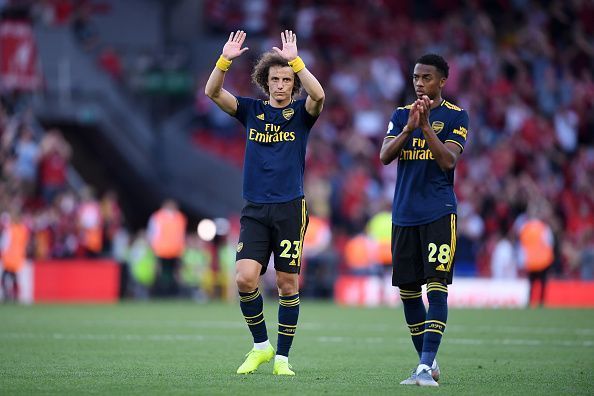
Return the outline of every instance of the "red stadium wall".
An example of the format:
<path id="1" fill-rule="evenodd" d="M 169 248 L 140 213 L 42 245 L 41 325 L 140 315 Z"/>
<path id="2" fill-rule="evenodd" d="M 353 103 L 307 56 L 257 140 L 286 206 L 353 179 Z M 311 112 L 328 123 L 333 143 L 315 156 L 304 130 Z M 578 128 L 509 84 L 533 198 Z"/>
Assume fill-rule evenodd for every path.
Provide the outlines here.
<path id="1" fill-rule="evenodd" d="M 590 308 L 594 307 L 594 282 L 574 281 L 551 281 L 547 287 L 545 298 L 545 305 L 548 307 L 586 307 Z"/>
<path id="2" fill-rule="evenodd" d="M 33 302 L 91 302 L 96 303 L 116 302 L 118 298 L 120 273 L 118 264 L 112 260 L 76 260 L 61 260 L 41 261 L 34 263 L 33 280 Z"/>
<path id="3" fill-rule="evenodd" d="M 507 280 L 500 280 L 481 278 L 458 278 L 449 288 L 448 302 L 451 307 L 494 308 L 525 308 L 528 304 L 529 285 L 527 279 Z M 381 279 L 377 277 L 353 276 L 340 276 L 335 284 L 334 300 L 340 305 L 367 306 L 387 305 L 394 306 L 401 304 L 397 289 L 391 286 L 390 279 Z M 553 308 L 594 308 L 594 282 L 552 280 L 548 284 L 545 299 L 545 306 Z"/>

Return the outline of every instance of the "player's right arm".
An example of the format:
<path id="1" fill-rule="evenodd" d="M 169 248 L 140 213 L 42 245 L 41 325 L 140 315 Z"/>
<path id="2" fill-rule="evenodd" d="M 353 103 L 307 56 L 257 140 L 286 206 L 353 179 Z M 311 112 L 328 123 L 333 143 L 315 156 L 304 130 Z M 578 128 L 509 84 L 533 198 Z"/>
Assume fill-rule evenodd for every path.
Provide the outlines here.
<path id="1" fill-rule="evenodd" d="M 243 54 L 248 48 L 241 48 L 246 37 L 246 32 L 239 30 L 230 34 L 228 41 L 224 45 L 221 56 L 217 62 L 205 86 L 205 93 L 217 106 L 230 115 L 235 115 L 237 110 L 237 100 L 233 94 L 223 88 L 224 77 L 226 72 L 229 68 L 232 60 Z"/>
<path id="2" fill-rule="evenodd" d="M 388 135 L 384 140 L 380 152 L 380 161 L 385 165 L 389 164 L 400 155 L 402 149 L 408 140 L 413 130 L 419 126 L 419 112 L 416 102 L 411 107 L 408 117 L 407 123 L 401 131 L 396 136 L 393 131 L 396 126 L 395 122 L 397 117 L 395 116 L 390 123 L 388 129 Z"/>

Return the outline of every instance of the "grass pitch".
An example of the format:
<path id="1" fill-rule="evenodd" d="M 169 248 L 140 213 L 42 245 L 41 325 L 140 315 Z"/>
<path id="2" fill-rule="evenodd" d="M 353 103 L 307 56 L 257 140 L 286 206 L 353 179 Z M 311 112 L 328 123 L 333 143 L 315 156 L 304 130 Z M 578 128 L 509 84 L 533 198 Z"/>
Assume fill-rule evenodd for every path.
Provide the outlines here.
<path id="1" fill-rule="evenodd" d="M 186 302 L 156 303 L 126 303 L 113 306 L 88 305 L 0 306 L 0 395 L 41 394 L 128 394 L 257 395 L 261 394 L 328 395 L 436 394 L 447 395 L 503 394 L 508 395 L 559 394 L 594 394 L 591 371 L 594 366 L 594 310 L 450 310 L 447 328 L 438 357 L 442 372 L 441 387 L 434 389 L 397 385 L 410 374 L 417 361 L 403 318 L 402 308 L 347 308 L 304 300 L 301 304 L 301 314 L 290 360 L 298 376 L 291 378 L 272 376 L 272 363 L 264 364 L 255 374 L 241 376 L 234 373 L 251 347 L 251 338 L 237 304 L 197 304 Z M 267 304 L 265 311 L 271 342 L 276 343 L 276 304 Z"/>

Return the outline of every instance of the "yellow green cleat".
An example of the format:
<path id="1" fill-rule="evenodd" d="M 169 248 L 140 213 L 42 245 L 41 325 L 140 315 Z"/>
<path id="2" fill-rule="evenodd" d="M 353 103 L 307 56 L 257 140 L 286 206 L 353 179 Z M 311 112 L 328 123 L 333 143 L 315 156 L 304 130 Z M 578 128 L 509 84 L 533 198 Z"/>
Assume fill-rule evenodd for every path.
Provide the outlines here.
<path id="1" fill-rule="evenodd" d="M 295 372 L 291 370 L 292 366 L 287 362 L 283 361 L 275 361 L 274 363 L 273 374 L 276 375 L 283 375 L 294 376 Z"/>
<path id="2" fill-rule="evenodd" d="M 264 350 L 253 349 L 246 354 L 246 359 L 242 365 L 237 369 L 237 374 L 245 374 L 252 373 L 257 370 L 260 365 L 264 363 L 268 362 L 274 357 L 275 353 L 274 348 L 270 345 Z"/>

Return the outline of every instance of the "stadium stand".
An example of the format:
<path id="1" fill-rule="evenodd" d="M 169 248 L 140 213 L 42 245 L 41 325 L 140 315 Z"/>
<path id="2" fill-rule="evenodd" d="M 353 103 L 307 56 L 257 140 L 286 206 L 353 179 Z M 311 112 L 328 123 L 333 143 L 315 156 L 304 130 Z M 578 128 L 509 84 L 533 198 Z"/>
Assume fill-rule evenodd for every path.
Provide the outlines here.
<path id="1" fill-rule="evenodd" d="M 468 144 L 456 171 L 459 206 L 458 275 L 513 277 L 525 275 L 521 266 L 500 272 L 501 257 L 519 261 L 516 248 L 518 225 L 530 208 L 538 211 L 554 233 L 554 260 L 551 271 L 554 278 L 594 280 L 594 25 L 594 6 L 588 1 L 555 2 L 430 1 L 426 8 L 413 1 L 309 1 L 287 2 L 277 0 L 180 2 L 176 5 L 139 0 L 133 2 L 56 0 L 43 2 L 4 1 L 3 22 L 24 17 L 33 23 L 45 80 L 42 90 L 18 90 L 3 86 L 0 113 L 0 208 L 19 208 L 33 229 L 31 259 L 82 256 L 75 218 L 83 184 L 94 184 L 102 196 L 109 188 L 91 177 L 88 164 L 71 166 L 80 148 L 70 133 L 45 130 L 51 114 L 76 121 L 83 131 L 85 122 L 100 119 L 97 133 L 118 147 L 122 167 L 130 170 L 128 180 L 140 178 L 148 204 L 139 214 L 128 194 L 106 198 L 103 223 L 109 238 L 102 255 L 123 258 L 113 251 L 119 230 L 137 232 L 161 199 L 170 195 L 178 199 L 190 217 L 191 230 L 200 217 L 221 215 L 232 218 L 238 208 L 243 146 L 241 126 L 223 115 L 201 93 L 214 60 L 204 56 L 233 29 L 247 29 L 253 58 L 236 63 L 226 82 L 238 95 L 254 95 L 246 78 L 259 49 L 271 48 L 281 27 L 293 26 L 305 50 L 301 56 L 327 89 L 327 105 L 309 140 L 305 186 L 311 213 L 329 223 L 331 243 L 313 254 L 317 269 L 327 263 L 334 273 L 325 275 L 324 292 L 308 294 L 327 296 L 328 275 L 351 274 L 343 253 L 351 241 L 367 232 L 370 219 L 391 205 L 396 168 L 380 166 L 378 153 L 393 107 L 411 102 L 414 93 L 407 72 L 419 54 L 430 51 L 442 53 L 450 64 L 450 77 L 443 96 L 469 111 L 471 121 Z M 55 192 L 44 183 L 47 168 L 42 166 L 47 146 L 57 146 L 70 180 Z M 164 15 L 175 16 L 181 10 L 192 9 L 196 25 L 173 26 Z M 114 34 L 133 13 L 138 30 L 127 35 Z M 68 92 L 73 111 L 66 112 L 56 106 L 63 98 L 63 81 L 69 81 Z M 58 60 L 70 58 L 70 73 Z M 52 48 L 61 48 L 62 59 L 52 55 Z M 378 262 L 368 262 L 372 274 L 377 272 Z M 164 165 L 151 160 L 158 154 Z M 70 77 L 60 81 L 61 72 Z"/>

